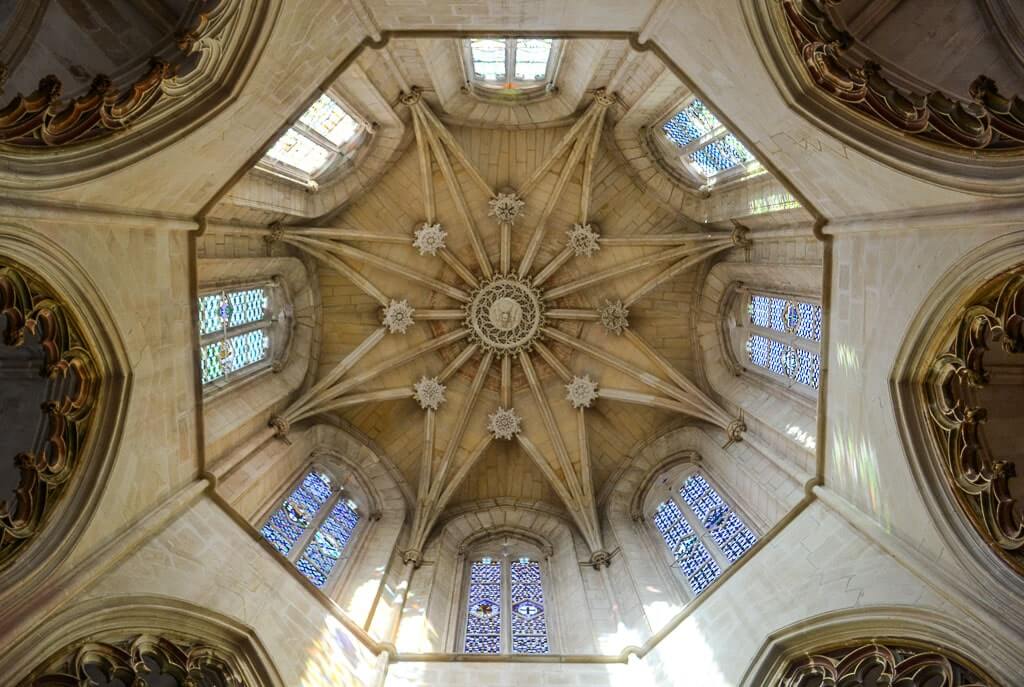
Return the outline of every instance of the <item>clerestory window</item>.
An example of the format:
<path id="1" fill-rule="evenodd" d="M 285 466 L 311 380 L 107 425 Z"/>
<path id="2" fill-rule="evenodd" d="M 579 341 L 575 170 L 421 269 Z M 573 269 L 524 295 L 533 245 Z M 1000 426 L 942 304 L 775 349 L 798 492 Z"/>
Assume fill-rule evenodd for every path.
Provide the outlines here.
<path id="1" fill-rule="evenodd" d="M 661 124 L 664 151 L 677 162 L 684 175 L 695 185 L 706 188 L 731 180 L 760 173 L 764 170 L 749 150 L 722 124 L 711 110 L 699 99 L 693 98 Z"/>
<path id="2" fill-rule="evenodd" d="M 687 475 L 679 487 L 670 489 L 668 497 L 658 505 L 652 516 L 653 524 L 661 536 L 673 561 L 673 565 L 679 569 L 694 596 L 698 595 L 714 582 L 726 568 L 741 558 L 757 542 L 757 537 L 741 518 L 725 501 L 703 474 L 693 472 Z"/>
<path id="3" fill-rule="evenodd" d="M 274 361 L 282 359 L 290 334 L 291 306 L 284 288 L 272 280 L 264 283 L 209 290 L 199 296 L 198 303 L 201 379 L 205 391 L 222 388 L 259 370 L 273 366 Z"/>
<path id="4" fill-rule="evenodd" d="M 545 595 L 543 581 L 544 573 L 541 563 L 528 557 L 511 558 L 507 555 L 495 556 L 482 556 L 470 562 L 466 583 L 466 616 L 462 651 L 473 654 L 546 654 L 550 652 Z"/>
<path id="5" fill-rule="evenodd" d="M 747 293 L 747 323 L 751 329 L 744 346 L 747 358 L 751 364 L 789 383 L 797 383 L 811 389 L 817 389 L 820 383 L 820 350 L 822 319 L 822 309 L 820 305 L 801 300 L 759 293 Z"/>
<path id="6" fill-rule="evenodd" d="M 561 42 L 548 38 L 474 38 L 466 41 L 464 50 L 468 81 L 487 90 L 504 91 L 515 93 L 543 90 L 554 82 L 554 74 Z"/>
<path id="7" fill-rule="evenodd" d="M 335 96 L 323 92 L 313 105 L 303 113 L 299 120 L 278 139 L 262 159 L 260 167 L 289 179 L 305 183 L 315 189 L 314 179 L 339 163 L 352 157 L 364 138 L 364 132 L 368 130 L 368 124 L 360 119 Z"/>
<path id="8" fill-rule="evenodd" d="M 278 551 L 289 559 L 303 575 L 319 588 L 324 589 L 340 567 L 339 562 L 350 545 L 361 521 L 360 508 L 347 491 L 327 470 L 315 467 L 308 472 L 274 512 L 266 520 L 261 529 L 261 534 Z"/>

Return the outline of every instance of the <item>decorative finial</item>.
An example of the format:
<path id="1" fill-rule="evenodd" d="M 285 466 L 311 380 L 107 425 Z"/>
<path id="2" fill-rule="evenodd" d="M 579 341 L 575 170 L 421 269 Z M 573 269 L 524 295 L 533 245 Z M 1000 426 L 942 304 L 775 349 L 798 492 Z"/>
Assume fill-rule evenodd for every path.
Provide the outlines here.
<path id="1" fill-rule="evenodd" d="M 419 381 L 414 384 L 414 398 L 420 405 L 422 409 L 436 411 L 442 403 L 446 401 L 445 393 L 446 387 L 436 377 L 430 378 L 423 376 Z"/>
<path id="2" fill-rule="evenodd" d="M 495 413 L 489 414 L 488 429 L 496 439 L 511 440 L 520 432 L 522 419 L 515 412 L 513 408 L 504 409 L 506 408 L 499 407 Z"/>
<path id="3" fill-rule="evenodd" d="M 586 224 L 574 224 L 573 228 L 568 231 L 568 245 L 572 250 L 575 256 L 580 257 L 591 257 L 595 252 L 600 250 L 599 237 L 599 233 L 595 231 L 592 225 L 588 223 Z"/>
<path id="4" fill-rule="evenodd" d="M 525 201 L 521 200 L 517 194 L 513 193 L 498 193 L 497 196 L 489 201 L 490 208 L 489 215 L 497 218 L 499 222 L 512 224 L 521 212 L 525 205 Z"/>
<path id="5" fill-rule="evenodd" d="M 604 306 L 600 307 L 598 311 L 601 324 L 610 332 L 620 336 L 629 326 L 628 317 L 629 313 L 629 309 L 619 300 L 614 301 L 606 300 Z"/>
<path id="6" fill-rule="evenodd" d="M 574 376 L 570 383 L 566 385 L 567 393 L 567 398 L 575 409 L 589 408 L 594 400 L 599 397 L 597 382 L 590 379 L 589 374 L 582 377 L 578 376 Z"/>
<path id="7" fill-rule="evenodd" d="M 414 232 L 415 239 L 412 245 L 419 250 L 420 255 L 428 255 L 435 256 L 439 250 L 444 249 L 446 245 L 447 232 L 442 229 L 439 223 L 430 224 L 425 222 L 421 227 Z"/>
<path id="8" fill-rule="evenodd" d="M 415 309 L 409 305 L 406 299 L 399 301 L 392 299 L 388 305 L 383 309 L 383 317 L 382 321 L 383 325 L 387 327 L 392 334 L 397 333 L 404 334 L 407 330 L 409 326 L 413 324 L 413 316 Z"/>

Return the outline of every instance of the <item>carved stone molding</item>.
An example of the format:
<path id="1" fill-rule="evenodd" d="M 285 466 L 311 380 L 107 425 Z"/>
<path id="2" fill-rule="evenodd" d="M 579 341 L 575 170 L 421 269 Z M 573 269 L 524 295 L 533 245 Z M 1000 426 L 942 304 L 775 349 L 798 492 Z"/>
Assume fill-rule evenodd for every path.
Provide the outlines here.
<path id="1" fill-rule="evenodd" d="M 991 548 L 1020 574 L 1024 574 L 1024 505 L 1010 482 L 1017 476 L 1014 463 L 994 455 L 986 427 L 992 408 L 987 408 L 981 396 L 993 379 L 986 358 L 997 344 L 1005 354 L 1016 356 L 1024 352 L 1024 270 L 1017 269 L 991 281 L 980 289 L 961 312 L 951 344 L 933 360 L 925 384 L 925 392 L 932 429 L 942 452 L 942 467 L 949 487 L 973 526 Z M 1019 428 L 1010 430 L 1019 435 Z"/>
<path id="2" fill-rule="evenodd" d="M 1024 149 L 1024 102 L 1018 97 L 1002 96 L 993 80 L 981 75 L 971 84 L 969 90 L 974 102 L 964 102 L 941 92 L 923 93 L 903 92 L 888 80 L 877 63 L 870 60 L 857 64 L 845 54 L 855 38 L 838 28 L 832 12 L 843 0 L 782 0 L 784 15 L 804 68 L 817 87 L 835 101 L 901 133 L 916 136 L 946 147 L 999 151 Z"/>
<path id="3" fill-rule="evenodd" d="M 177 685 L 181 687 L 244 687 L 245 683 L 240 675 L 233 658 L 201 643 L 188 642 L 150 635 L 140 635 L 133 638 L 111 643 L 103 642 L 88 642 L 70 647 L 66 653 L 44 669 L 45 673 L 21 682 L 22 687 L 54 687 L 58 685 L 123 684 L 138 687 L 153 685 Z M 103 682 L 96 683 L 97 676 L 102 676 Z"/>
<path id="4" fill-rule="evenodd" d="M 90 425 L 90 417 L 100 390 L 100 379 L 92 353 L 87 349 L 78 326 L 68 307 L 61 302 L 41 279 L 19 266 L 0 258 L 0 313 L 3 317 L 2 344 L 14 348 L 29 346 L 41 348 L 43 361 L 40 375 L 50 380 L 49 391 L 56 392 L 56 397 L 45 400 L 41 408 L 41 424 L 44 428 L 42 442 L 34 446 L 28 444 L 16 456 L 0 456 L 1 460 L 13 460 L 20 475 L 13 500 L 0 501 L 0 568 L 4 567 L 31 538 L 38 533 L 55 507 L 78 466 Z"/>
<path id="5" fill-rule="evenodd" d="M 897 640 L 865 640 L 861 643 L 848 645 L 806 653 L 791 660 L 780 677 L 767 684 L 771 687 L 913 687 L 991 687 L 995 684 L 962 663 L 960 659 L 939 648 L 919 646 Z"/>

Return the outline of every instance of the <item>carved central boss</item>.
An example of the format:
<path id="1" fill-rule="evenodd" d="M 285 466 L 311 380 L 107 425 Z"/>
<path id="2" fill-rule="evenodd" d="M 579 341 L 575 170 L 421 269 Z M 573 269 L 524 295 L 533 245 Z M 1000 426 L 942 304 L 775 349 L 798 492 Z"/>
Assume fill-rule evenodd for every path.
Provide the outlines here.
<path id="1" fill-rule="evenodd" d="M 474 341 L 483 349 L 502 356 L 513 355 L 530 350 L 544 323 L 544 306 L 540 291 L 531 284 L 529 278 L 521 278 L 513 274 L 500 274 L 481 284 L 473 293 L 470 302 L 464 307 L 466 312 L 466 324 Z"/>

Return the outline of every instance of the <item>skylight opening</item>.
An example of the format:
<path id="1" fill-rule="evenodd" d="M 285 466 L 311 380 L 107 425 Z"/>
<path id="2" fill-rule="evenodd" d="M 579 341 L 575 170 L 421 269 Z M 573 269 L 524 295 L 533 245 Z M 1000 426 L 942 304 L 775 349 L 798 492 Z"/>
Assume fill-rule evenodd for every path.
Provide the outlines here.
<path id="1" fill-rule="evenodd" d="M 542 86 L 552 81 L 558 42 L 547 38 L 474 38 L 466 41 L 467 70 L 471 82 L 489 89 L 505 89 L 515 91 L 527 90 Z"/>
<path id="2" fill-rule="evenodd" d="M 712 184 L 724 175 L 732 178 L 756 167 L 760 169 L 756 159 L 734 134 L 729 131 L 700 99 L 694 99 L 684 108 L 671 117 L 661 126 L 668 142 L 680 149 L 680 159 L 687 171 L 699 181 Z"/>
<path id="3" fill-rule="evenodd" d="M 324 92 L 302 115 L 297 122 L 278 139 L 264 157 L 264 162 L 272 167 L 281 169 L 286 175 L 300 181 L 307 182 L 330 166 L 338 157 L 347 152 L 356 144 L 363 125 L 334 98 Z"/>

